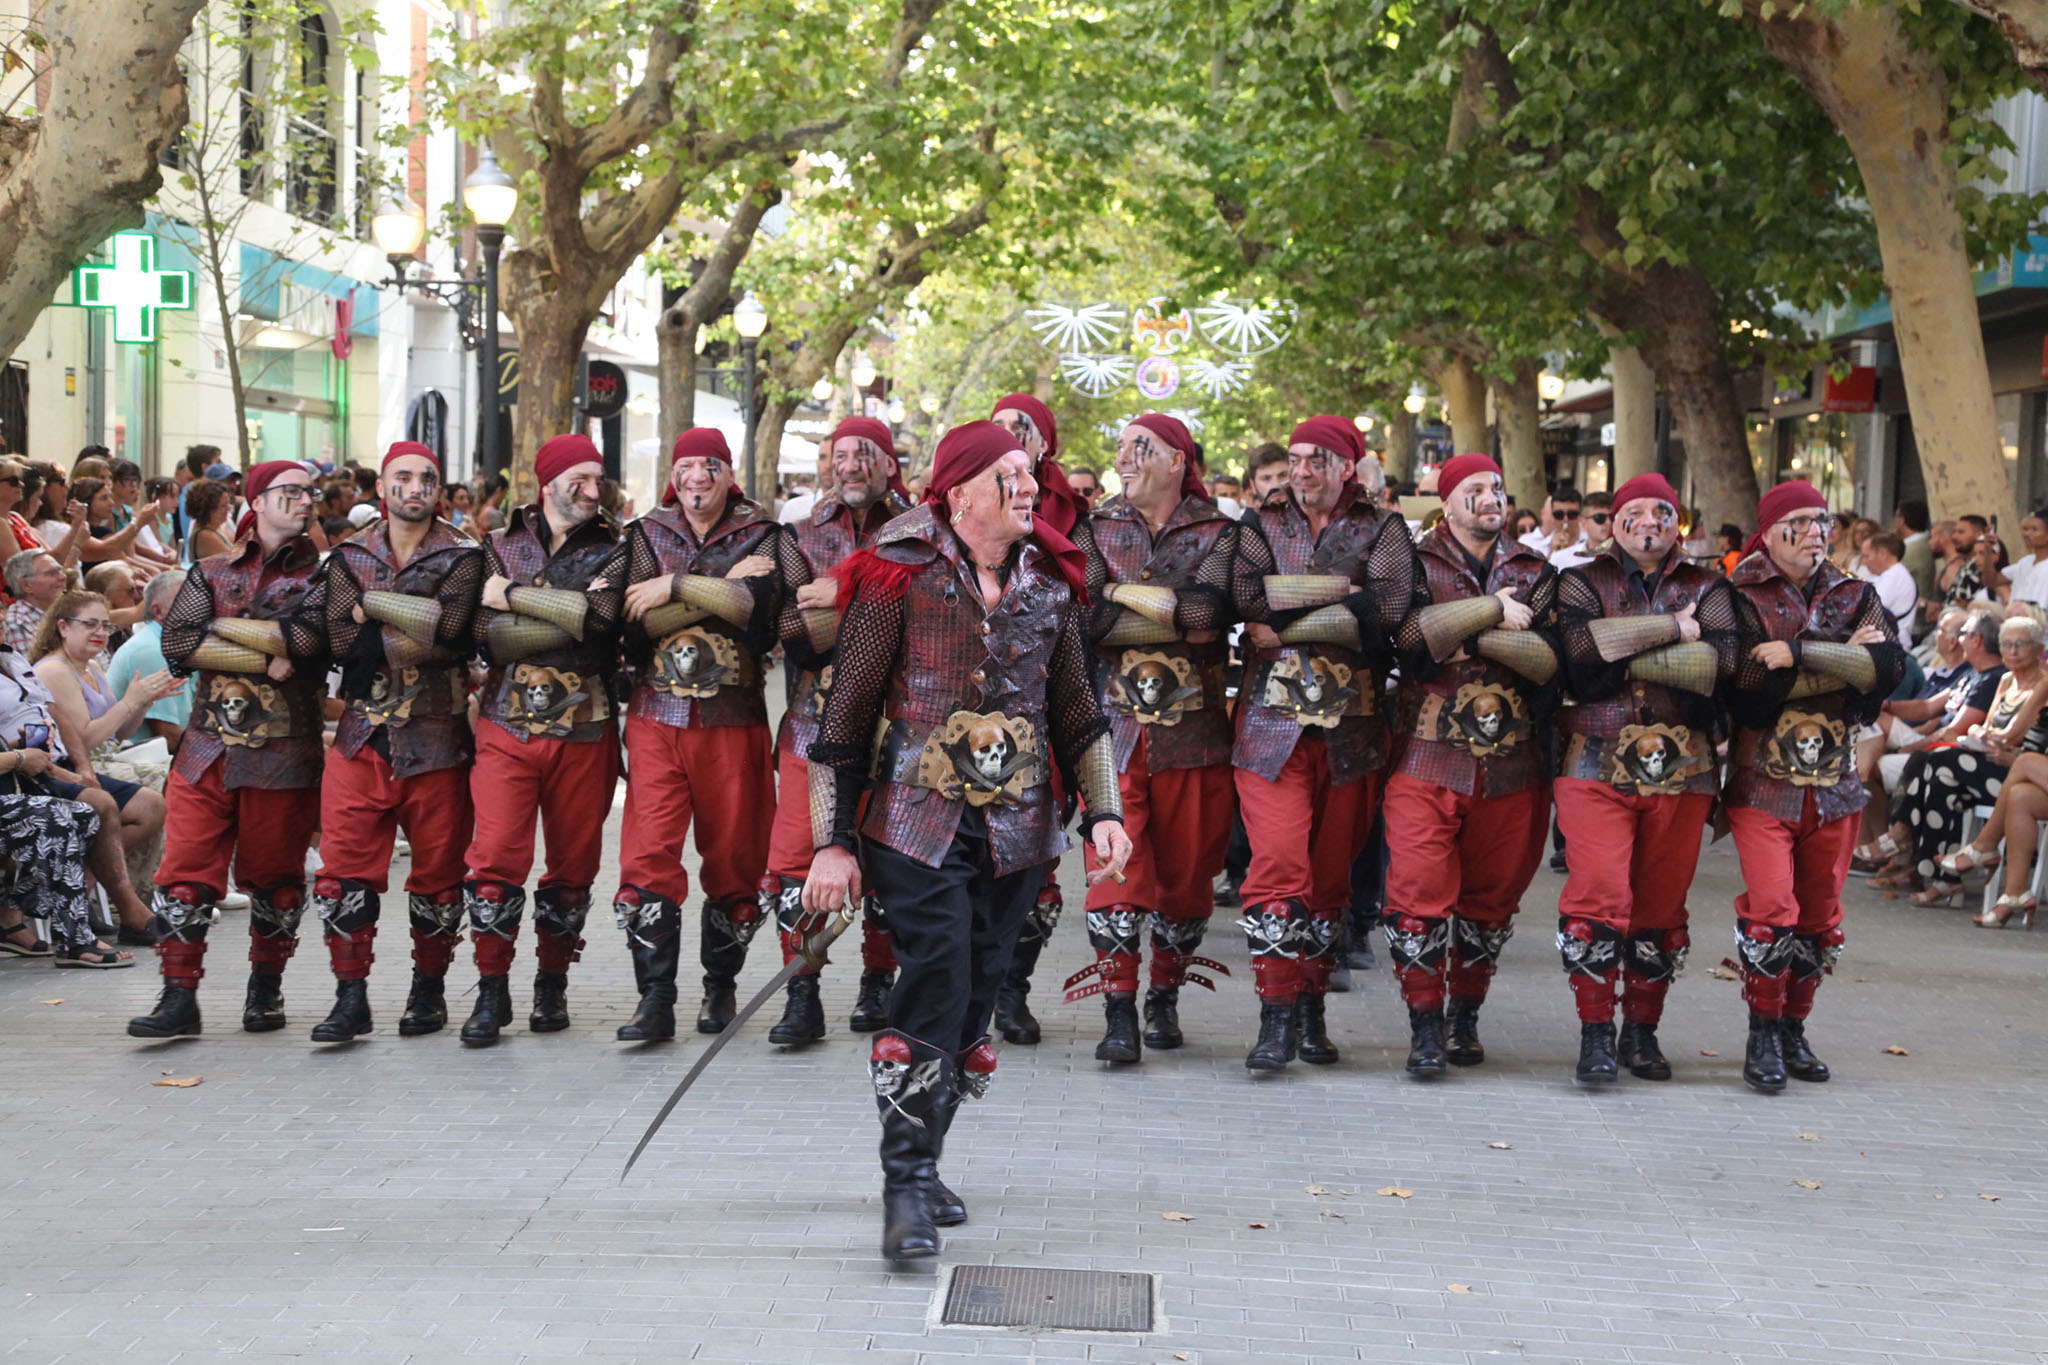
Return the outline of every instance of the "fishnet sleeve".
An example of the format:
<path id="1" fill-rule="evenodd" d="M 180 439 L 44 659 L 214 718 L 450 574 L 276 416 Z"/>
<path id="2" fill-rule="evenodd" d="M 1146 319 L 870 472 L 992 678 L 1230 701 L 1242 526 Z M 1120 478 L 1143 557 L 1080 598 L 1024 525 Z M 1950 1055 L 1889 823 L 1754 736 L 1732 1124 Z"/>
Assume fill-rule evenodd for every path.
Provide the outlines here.
<path id="1" fill-rule="evenodd" d="M 856 852 L 855 822 L 860 799 L 867 787 L 875 734 L 889 680 L 902 651 L 905 627 L 905 601 L 857 596 L 844 607 L 834 669 L 834 681 L 819 719 L 818 735 L 805 755 L 813 765 L 831 769 L 835 780 L 828 785 L 813 783 L 813 838 L 818 848 L 830 843 Z"/>
<path id="2" fill-rule="evenodd" d="M 1736 602 L 1737 634 L 1737 657 L 1729 703 L 1730 714 L 1738 724 L 1751 729 L 1767 729 L 1786 700 L 1797 676 L 1797 666 L 1779 669 L 1767 668 L 1752 656 L 1753 649 L 1771 638 L 1752 604 L 1737 596 Z"/>
<path id="3" fill-rule="evenodd" d="M 327 655 L 329 646 L 326 628 L 327 576 L 323 573 L 316 577 L 310 590 L 300 602 L 297 610 L 279 620 L 288 658 L 296 663 L 318 660 Z"/>
<path id="4" fill-rule="evenodd" d="M 774 574 L 768 576 L 774 593 L 771 599 L 756 598 L 766 607 L 771 605 L 774 613 L 766 622 L 764 652 L 779 640 L 791 665 L 798 668 L 817 668 L 829 661 L 829 655 L 821 654 L 812 648 L 802 609 L 797 602 L 797 589 L 813 581 L 813 570 L 793 528 L 778 525 L 769 538 L 755 551 L 774 560 L 777 566 Z"/>
<path id="5" fill-rule="evenodd" d="M 486 577 L 486 560 L 481 548 L 460 551 L 445 571 L 433 597 L 441 608 L 433 644 L 453 652 L 465 654 L 469 651 L 476 618 L 480 611 L 480 592 Z"/>
<path id="6" fill-rule="evenodd" d="M 182 677 L 193 671 L 186 668 L 184 663 L 203 641 L 215 614 L 210 585 L 199 566 L 195 565 L 189 571 L 163 623 L 161 645 L 167 663 L 175 673 Z"/>
<path id="7" fill-rule="evenodd" d="M 1609 664 L 1601 655 L 1590 630 L 1591 624 L 1604 618 L 1604 605 L 1590 581 L 1576 568 L 1561 572 L 1557 589 L 1559 634 L 1567 684 L 1572 695 L 1584 703 L 1605 700 L 1621 690 L 1627 679 L 1628 660 Z"/>
<path id="8" fill-rule="evenodd" d="M 347 660 L 356 653 L 363 627 L 354 620 L 353 610 L 361 602 L 362 590 L 341 553 L 331 553 L 324 566 L 323 577 L 327 585 L 325 599 L 325 623 L 330 651 L 336 660 Z"/>
<path id="9" fill-rule="evenodd" d="M 624 586 L 630 586 L 667 575 L 643 527 L 636 522 L 628 527 L 622 542 L 625 557 Z M 628 666 L 637 669 L 644 668 L 652 661 L 653 643 L 641 621 L 627 621 L 621 632 L 622 651 Z"/>
<path id="10" fill-rule="evenodd" d="M 479 599 L 472 621 L 472 650 L 492 663 L 505 662 L 493 658 L 488 643 L 488 627 L 502 614 L 500 610 L 484 606 Z M 504 569 L 494 541 L 487 537 L 482 544 L 483 577 L 485 581 L 493 577 L 504 576 Z"/>
<path id="11" fill-rule="evenodd" d="M 1117 604 L 1106 600 L 1105 591 L 1111 580 L 1107 563 L 1094 537 L 1091 518 L 1085 515 L 1076 521 L 1068 538 L 1084 555 L 1086 567 L 1086 583 L 1089 605 L 1085 613 L 1083 628 L 1088 642 L 1097 643 L 1112 628 L 1124 609 Z"/>
<path id="12" fill-rule="evenodd" d="M 1442 667 L 1434 658 L 1423 636 L 1418 617 L 1422 609 L 1434 603 L 1420 553 L 1412 555 L 1408 607 L 1394 635 L 1394 650 L 1403 679 L 1423 684 L 1435 678 Z"/>
<path id="13" fill-rule="evenodd" d="M 1241 621 L 1267 623 L 1271 614 L 1265 591 L 1265 577 L 1276 572 L 1277 564 L 1269 543 L 1261 530 L 1248 523 L 1240 523 L 1234 534 L 1227 589 L 1231 598 L 1231 608 Z"/>
<path id="14" fill-rule="evenodd" d="M 1877 628 L 1884 637 L 1884 642 L 1867 646 L 1876 664 L 1877 677 L 1873 688 L 1867 692 L 1849 692 L 1848 716 L 1859 724 L 1867 724 L 1874 720 L 1882 704 L 1899 685 L 1906 672 L 1906 652 L 1897 641 L 1895 625 L 1872 585 L 1865 585 L 1856 616 L 1849 633 L 1868 627 Z"/>
<path id="15" fill-rule="evenodd" d="M 622 537 L 602 563 L 592 581 L 605 583 L 604 587 L 586 589 L 589 604 L 585 620 L 585 639 L 617 639 L 624 625 L 624 606 L 625 576 L 628 560 L 627 541 Z"/>
<path id="16" fill-rule="evenodd" d="M 1081 826 L 1085 835 L 1099 819 L 1123 819 L 1113 760 L 1104 766 L 1095 750 L 1098 743 L 1108 743 L 1109 729 L 1090 665 L 1078 606 L 1071 603 L 1063 610 L 1047 677 L 1047 719 L 1052 749 L 1070 789 L 1079 795 L 1088 809 Z"/>
<path id="17" fill-rule="evenodd" d="M 1178 593 L 1175 614 L 1176 628 L 1184 635 L 1200 632 L 1222 633 L 1236 621 L 1238 543 L 1244 527 L 1232 523 L 1218 536 L 1209 553 L 1197 567 L 1193 582 Z"/>
<path id="18" fill-rule="evenodd" d="M 1718 651 L 1717 675 L 1724 683 L 1735 676 L 1741 652 L 1739 623 L 1734 590 L 1723 580 L 1711 584 L 1698 600 L 1696 618 L 1700 626 L 1702 641 L 1711 645 Z"/>
<path id="19" fill-rule="evenodd" d="M 1426 582 L 1415 546 L 1403 518 L 1386 514 L 1356 575 L 1361 588 L 1343 603 L 1359 622 L 1363 655 L 1383 669 L 1395 662 L 1397 633 L 1408 616 L 1418 582 Z"/>

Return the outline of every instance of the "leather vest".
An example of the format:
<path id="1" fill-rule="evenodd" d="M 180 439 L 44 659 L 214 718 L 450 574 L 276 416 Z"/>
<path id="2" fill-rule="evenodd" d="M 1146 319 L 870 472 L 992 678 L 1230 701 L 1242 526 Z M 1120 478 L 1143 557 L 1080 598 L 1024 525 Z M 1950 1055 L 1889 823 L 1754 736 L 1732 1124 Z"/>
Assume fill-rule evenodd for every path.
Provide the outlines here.
<path id="1" fill-rule="evenodd" d="M 834 496 L 820 502 L 811 516 L 791 528 L 815 578 L 829 576 L 857 550 L 869 547 L 886 524 L 911 509 L 908 502 L 886 490 L 880 502 L 863 513 L 848 508 Z M 821 670 L 787 668 L 787 704 L 777 737 L 778 753 L 804 755 L 817 737 L 818 721 L 829 685 L 830 663 Z"/>
<path id="2" fill-rule="evenodd" d="M 1464 795 L 1491 798 L 1517 793 L 1547 780 L 1539 726 L 1548 718 L 1537 711 L 1541 690 L 1514 671 L 1477 656 L 1440 666 L 1435 677 L 1415 690 L 1420 707 L 1407 737 L 1398 772 Z M 1512 587 L 1526 602 L 1551 569 L 1547 559 L 1505 535 L 1497 543 L 1485 583 L 1479 582 L 1447 523 L 1439 522 L 1417 545 L 1433 604 L 1477 597 Z"/>
<path id="3" fill-rule="evenodd" d="M 353 757 L 384 726 L 393 775 L 401 779 L 470 763 L 475 749 L 468 717 L 466 652 L 437 651 L 437 656 L 415 667 L 380 669 L 370 697 L 348 700 L 334 742 L 343 757 Z M 388 521 L 380 519 L 332 552 L 363 590 L 396 592 L 433 599 L 445 577 L 463 556 L 480 552 L 476 540 L 437 517 L 420 547 L 402 568 L 397 565 L 388 539 Z M 374 621 L 362 629 L 379 629 Z"/>
<path id="4" fill-rule="evenodd" d="M 1249 657 L 1239 698 L 1239 717 L 1232 764 L 1275 782 L 1304 734 L 1319 736 L 1326 745 L 1333 783 L 1342 785 L 1382 769 L 1388 756 L 1382 710 L 1383 678 L 1360 653 L 1333 644 L 1285 646 L 1275 658 Z M 1363 584 L 1366 558 L 1387 520 L 1353 484 L 1341 497 L 1331 522 L 1318 537 L 1292 496 L 1277 508 L 1258 508 L 1258 520 L 1281 575 L 1332 574 Z M 1338 710 L 1334 724 L 1310 724 L 1301 717 Z M 1331 698 L 1343 698 L 1342 708 L 1331 707 Z"/>
<path id="5" fill-rule="evenodd" d="M 716 617 L 709 617 L 654 643 L 654 658 L 635 678 L 629 706 L 635 716 L 680 728 L 767 725 L 761 660 L 748 646 L 745 630 Z M 644 515 L 635 525 L 666 576 L 684 573 L 720 578 L 775 533 L 776 522 L 759 506 L 735 492 L 730 495 L 724 515 L 701 543 L 679 510 L 663 506 Z"/>
<path id="6" fill-rule="evenodd" d="M 1182 641 L 1135 647 L 1097 646 L 1108 676 L 1106 704 L 1119 773 L 1125 770 L 1142 732 L 1147 742 L 1147 766 L 1154 771 L 1214 766 L 1229 761 L 1232 745 L 1225 676 L 1229 643 L 1220 637 L 1207 645 Z M 1208 499 L 1186 496 L 1155 538 L 1143 514 L 1118 495 L 1090 513 L 1090 529 L 1111 581 L 1186 590 L 1232 524 Z"/>
<path id="7" fill-rule="evenodd" d="M 1715 749 L 1717 710 L 1712 700 L 1658 684 L 1626 679 L 1618 692 L 1606 699 L 1563 706 L 1555 713 L 1560 736 L 1560 776 L 1602 782 L 1636 795 L 1715 794 L 1720 785 Z M 1672 615 L 1697 604 L 1722 581 L 1716 574 L 1685 561 L 1675 549 L 1653 594 L 1646 596 L 1618 552 L 1611 550 L 1574 569 L 1599 596 L 1603 618 Z"/>
<path id="8" fill-rule="evenodd" d="M 884 699 L 872 791 L 862 825 L 862 834 L 928 866 L 940 866 L 968 801 L 944 789 L 963 768 L 1003 782 L 1005 796 L 984 806 L 996 875 L 1002 876 L 1055 859 L 1069 846 L 1057 816 L 1050 783 L 1053 759 L 1047 719 L 1047 679 L 1063 612 L 1073 600 L 1071 590 L 1035 544 L 1025 542 L 997 607 L 984 613 L 972 571 L 955 536 L 939 527 L 929 506 L 921 506 L 884 527 L 874 547 L 882 559 L 914 567 L 904 604 L 904 641 Z"/>
<path id="9" fill-rule="evenodd" d="M 487 656 L 489 670 L 480 700 L 480 714 L 522 743 L 533 737 L 527 727 L 515 721 L 514 689 L 536 685 L 532 680 L 546 679 L 548 685 L 590 699 L 576 705 L 575 714 L 595 717 L 574 722 L 560 738 L 577 743 L 601 741 L 614 733 L 612 718 L 617 706 L 617 642 L 609 632 L 593 631 L 568 647 L 505 663 Z M 507 526 L 490 533 L 487 543 L 499 569 L 516 586 L 542 586 L 585 592 L 617 548 L 621 533 L 618 523 L 604 512 L 571 533 L 559 554 L 552 555 L 538 533 L 534 507 L 516 509 Z"/>
<path id="10" fill-rule="evenodd" d="M 226 788 L 299 789 L 318 786 L 324 757 L 323 728 L 324 671 L 318 662 L 296 661 L 292 677 L 281 684 L 267 676 L 199 671 L 192 680 L 193 714 L 173 765 L 173 771 L 196 784 L 216 759 L 224 759 L 223 780 Z M 264 560 L 254 538 L 233 550 L 201 561 L 198 566 L 211 592 L 215 616 L 275 620 L 301 615 L 320 575 L 320 556 L 311 541 L 301 536 Z"/>
<path id="11" fill-rule="evenodd" d="M 1763 730 L 1736 725 L 1724 803 L 1749 807 L 1794 824 L 1802 819 L 1806 794 L 1812 793 L 1823 822 L 1861 811 L 1867 800 L 1854 761 L 1856 723 L 1849 717 L 1850 695 L 1836 690 L 1785 702 Z M 1741 559 L 1729 581 L 1746 610 L 1739 612 L 1742 656 L 1764 640 L 1846 641 L 1864 608 L 1864 597 L 1875 589 L 1823 560 L 1816 571 L 1810 596 L 1783 576 L 1761 550 Z"/>

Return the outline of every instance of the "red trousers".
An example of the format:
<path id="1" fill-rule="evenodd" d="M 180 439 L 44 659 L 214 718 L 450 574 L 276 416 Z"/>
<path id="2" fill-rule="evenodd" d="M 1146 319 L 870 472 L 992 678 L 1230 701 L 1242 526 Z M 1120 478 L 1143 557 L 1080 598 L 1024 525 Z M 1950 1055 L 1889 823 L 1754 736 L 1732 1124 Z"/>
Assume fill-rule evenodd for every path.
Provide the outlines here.
<path id="1" fill-rule="evenodd" d="M 464 767 L 445 768 L 403 779 L 396 778 L 386 758 L 366 744 L 353 758 L 344 758 L 338 749 L 330 749 L 325 764 L 321 797 L 322 875 L 359 881 L 380 894 L 386 891 L 396 832 L 402 828 L 411 846 L 411 869 L 406 881 L 406 891 L 430 896 L 461 886 L 474 823 L 469 773 Z"/>
<path id="2" fill-rule="evenodd" d="M 1153 910 L 1171 919 L 1207 919 L 1214 913 L 1213 883 L 1223 866 L 1231 819 L 1231 768 L 1225 763 L 1195 769 L 1150 770 L 1147 741 L 1142 734 L 1124 772 L 1119 775 L 1124 827 L 1134 844 L 1123 885 L 1107 880 L 1089 889 L 1084 908 L 1097 911 L 1122 903 Z M 1098 865 L 1092 845 L 1086 849 L 1085 860 L 1090 871 Z"/>
<path id="3" fill-rule="evenodd" d="M 470 879 L 523 887 L 533 867 L 537 818 L 546 834 L 547 867 L 540 886 L 582 889 L 593 883 L 599 870 L 603 832 L 618 774 L 618 750 L 610 732 L 597 742 L 577 743 L 540 737 L 522 743 L 489 720 L 477 725 L 477 756 L 469 777 L 474 809 L 474 833 L 466 855 Z"/>
<path id="4" fill-rule="evenodd" d="M 1386 903 L 1387 914 L 1434 920 L 1455 916 L 1493 927 L 1505 924 L 1515 913 L 1539 863 L 1548 826 L 1549 789 L 1541 784 L 1513 794 L 1489 799 L 1465 795 L 1398 773 L 1388 783 L 1385 799 L 1386 834 L 1389 851 Z"/>
<path id="5" fill-rule="evenodd" d="M 1608 925 L 1623 935 L 1683 927 L 1686 923 L 1686 899 L 1697 865 L 1703 829 L 1714 799 L 1708 794 L 1645 796 L 1617 791 L 1611 784 L 1563 777 L 1554 784 L 1557 818 L 1566 842 L 1569 873 L 1557 910 L 1561 917 L 1580 918 Z"/>
<path id="6" fill-rule="evenodd" d="M 809 765 L 807 760 L 793 752 L 793 745 L 778 754 L 777 765 L 779 790 L 768 845 L 766 869 L 770 875 L 798 881 L 807 878 L 815 854 L 809 802 Z"/>
<path id="7" fill-rule="evenodd" d="M 306 878 L 306 856 L 320 819 L 321 800 L 319 787 L 282 789 L 226 788 L 223 777 L 224 763 L 215 762 L 196 784 L 175 773 L 168 778 L 164 852 L 154 879 L 159 888 L 186 884 L 204 889 L 212 900 L 225 894 L 231 865 L 236 884 L 249 891 L 268 892 L 281 887 L 303 888 Z"/>
<path id="8" fill-rule="evenodd" d="M 690 886 L 681 863 L 684 839 L 694 820 L 706 900 L 754 904 L 766 865 L 774 807 L 770 730 L 766 725 L 681 728 L 630 715 L 626 727 L 629 778 L 621 846 L 621 884 L 635 886 L 681 904 Z"/>
<path id="9" fill-rule="evenodd" d="M 1726 809 L 1746 889 L 1734 900 L 1738 919 L 1811 936 L 1824 935 L 1842 923 L 1841 893 L 1853 850 L 1860 816 L 1852 814 L 1827 822 L 1819 818 L 1814 797 L 1808 794 L 1798 823 L 1787 822 L 1749 807 L 1735 806 Z"/>
<path id="10" fill-rule="evenodd" d="M 1304 733 L 1275 782 L 1242 769 L 1234 769 L 1236 791 L 1251 848 L 1250 866 L 1240 892 L 1247 907 L 1278 900 L 1300 900 L 1313 912 L 1341 912 L 1351 901 L 1351 867 L 1368 838 L 1385 779 L 1379 772 L 1340 786 L 1331 782 L 1326 746 L 1319 738 Z"/>

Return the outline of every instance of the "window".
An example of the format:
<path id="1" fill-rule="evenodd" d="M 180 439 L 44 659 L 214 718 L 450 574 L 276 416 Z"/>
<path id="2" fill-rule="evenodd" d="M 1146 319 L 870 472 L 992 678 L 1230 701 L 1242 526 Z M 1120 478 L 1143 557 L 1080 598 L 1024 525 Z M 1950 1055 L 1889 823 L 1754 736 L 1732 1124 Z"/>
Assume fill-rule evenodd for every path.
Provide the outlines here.
<path id="1" fill-rule="evenodd" d="M 339 182 L 339 143 L 333 131 L 334 93 L 330 78 L 330 43 L 325 19 L 318 12 L 308 12 L 299 19 L 295 67 L 298 87 L 292 111 L 285 116 L 288 152 L 286 209 L 293 215 L 323 224 L 331 223 L 337 214 Z"/>

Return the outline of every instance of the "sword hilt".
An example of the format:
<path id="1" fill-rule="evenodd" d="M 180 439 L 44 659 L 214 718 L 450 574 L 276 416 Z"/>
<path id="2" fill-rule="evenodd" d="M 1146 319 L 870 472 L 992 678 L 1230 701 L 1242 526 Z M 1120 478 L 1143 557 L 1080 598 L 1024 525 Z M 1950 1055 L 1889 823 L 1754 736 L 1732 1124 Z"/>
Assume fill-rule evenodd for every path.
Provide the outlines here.
<path id="1" fill-rule="evenodd" d="M 858 912 L 858 901 L 850 895 L 841 909 L 832 913 L 816 931 L 804 937 L 799 952 L 807 964 L 814 969 L 821 969 L 826 963 L 828 951 L 834 942 L 850 928 Z"/>

